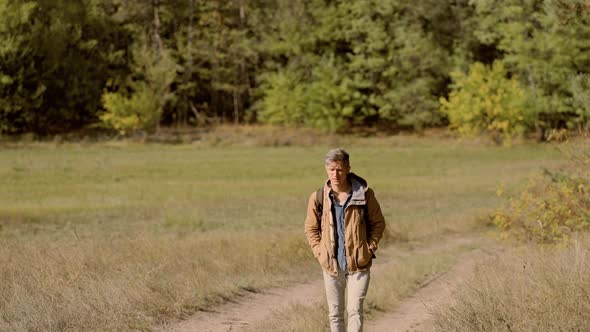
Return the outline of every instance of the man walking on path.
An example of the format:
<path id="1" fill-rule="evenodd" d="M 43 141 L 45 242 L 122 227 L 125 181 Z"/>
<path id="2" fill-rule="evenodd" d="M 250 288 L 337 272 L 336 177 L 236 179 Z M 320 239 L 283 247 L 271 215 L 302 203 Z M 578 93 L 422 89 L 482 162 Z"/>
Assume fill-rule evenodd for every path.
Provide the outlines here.
<path id="1" fill-rule="evenodd" d="M 348 331 L 362 331 L 363 321 L 363 302 L 367 293 L 370 277 L 370 269 L 374 255 L 385 228 L 385 221 L 373 190 L 369 188 L 366 181 L 350 171 L 349 153 L 341 149 L 333 149 L 328 152 L 324 160 L 328 179 L 323 188 L 310 194 L 305 223 L 305 233 L 314 255 L 322 267 L 329 313 L 330 328 L 332 332 L 344 331 L 344 312 L 345 292 L 347 288 Z"/>

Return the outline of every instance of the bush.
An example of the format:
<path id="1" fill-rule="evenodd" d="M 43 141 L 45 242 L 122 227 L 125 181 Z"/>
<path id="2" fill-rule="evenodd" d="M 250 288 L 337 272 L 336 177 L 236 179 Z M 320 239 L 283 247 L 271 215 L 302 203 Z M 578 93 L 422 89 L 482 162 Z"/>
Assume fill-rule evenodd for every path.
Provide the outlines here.
<path id="1" fill-rule="evenodd" d="M 282 70 L 275 73 L 268 74 L 263 78 L 264 96 L 259 105 L 258 116 L 262 123 L 288 125 L 301 125 L 306 127 L 319 129 L 331 132 L 336 132 L 345 128 L 357 118 L 360 123 L 363 117 L 354 110 L 361 109 L 363 97 L 355 89 L 353 81 L 344 74 L 344 68 L 332 58 L 320 59 L 321 65 L 314 69 L 310 79 L 306 81 L 294 71 L 288 70 Z"/>
<path id="2" fill-rule="evenodd" d="M 161 108 L 156 101 L 156 97 L 153 92 L 142 83 L 131 96 L 127 97 L 119 92 L 107 93 L 103 94 L 103 105 L 107 112 L 100 115 L 101 121 L 108 127 L 116 130 L 122 135 L 132 132 L 144 129 L 153 129 L 161 117 Z"/>
<path id="3" fill-rule="evenodd" d="M 536 116 L 532 109 L 529 96 L 515 77 L 507 78 L 507 73 L 502 63 L 496 60 L 491 68 L 477 62 L 470 66 L 469 73 L 455 72 L 451 73 L 453 81 L 448 100 L 441 97 L 441 112 L 448 116 L 451 129 L 457 130 L 461 136 L 473 136 L 486 132 L 490 132 L 498 143 L 510 144 L 512 138 L 519 134 L 523 134 L 534 127 Z"/>
<path id="4" fill-rule="evenodd" d="M 572 233 L 590 229 L 590 167 L 590 143 L 583 141 L 569 147 L 569 150 L 565 151 L 569 156 L 569 163 L 561 172 L 553 172 L 546 170 L 537 178 L 532 180 L 527 187 L 519 196 L 511 198 L 492 215 L 493 222 L 499 229 L 503 238 L 512 238 L 523 241 L 532 241 L 546 243 L 557 243 L 569 240 Z M 501 189 L 498 195 L 502 195 Z"/>
<path id="5" fill-rule="evenodd" d="M 305 94 L 305 87 L 303 81 L 296 72 L 288 70 L 279 70 L 278 72 L 267 74 L 263 79 L 263 83 L 264 97 L 258 106 L 262 109 L 258 113 L 258 117 L 261 122 L 271 124 L 300 125 L 305 124 L 305 111 L 306 107 Z"/>
<path id="6" fill-rule="evenodd" d="M 176 76 L 177 67 L 170 55 L 167 51 L 156 52 L 150 49 L 145 45 L 135 46 L 134 53 L 134 70 L 140 78 L 129 83 L 129 88 L 133 91 L 127 95 L 125 88 L 115 92 L 105 92 L 102 98 L 105 112 L 99 116 L 104 125 L 118 131 L 121 135 L 140 130 L 151 130 L 157 127 L 165 105 L 172 97 L 170 86 Z"/>

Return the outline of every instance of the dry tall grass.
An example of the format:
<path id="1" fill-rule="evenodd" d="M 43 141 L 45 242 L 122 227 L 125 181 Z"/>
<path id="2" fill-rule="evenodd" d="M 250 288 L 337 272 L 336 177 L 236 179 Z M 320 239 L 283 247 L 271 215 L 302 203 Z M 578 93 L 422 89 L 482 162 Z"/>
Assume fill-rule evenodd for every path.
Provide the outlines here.
<path id="1" fill-rule="evenodd" d="M 307 246 L 295 235 L 277 232 L 266 233 L 262 242 L 256 232 L 211 232 L 205 235 L 192 234 L 188 236 L 165 236 L 147 233 L 129 237 L 93 239 L 46 241 L 40 243 L 22 242 L 16 240 L 4 241 L 0 249 L 0 331 L 80 331 L 147 330 L 162 320 L 181 316 L 208 307 L 244 292 L 295 281 L 306 280 L 309 276 L 300 270 L 306 266 L 308 271 L 312 270 Z"/>
<path id="2" fill-rule="evenodd" d="M 455 297 L 455 303 L 450 307 L 438 309 L 435 313 L 435 321 L 438 331 L 590 331 L 590 242 L 587 237 L 585 240 L 577 240 L 568 248 L 555 249 L 534 247 L 522 249 L 513 249 L 490 261 L 480 264 L 473 279 L 466 283 L 463 288 Z"/>

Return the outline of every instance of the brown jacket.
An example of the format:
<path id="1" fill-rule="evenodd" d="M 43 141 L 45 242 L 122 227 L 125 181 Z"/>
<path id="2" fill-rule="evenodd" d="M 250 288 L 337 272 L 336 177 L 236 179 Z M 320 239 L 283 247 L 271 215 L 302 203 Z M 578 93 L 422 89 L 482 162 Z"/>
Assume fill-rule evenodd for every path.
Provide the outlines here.
<path id="1" fill-rule="evenodd" d="M 385 221 L 379 204 L 372 189 L 368 188 L 367 181 L 351 172 L 348 176 L 352 186 L 352 196 L 345 210 L 345 249 L 348 272 L 367 271 L 372 263 L 373 254 L 377 249 L 385 228 Z M 305 226 L 305 234 L 314 255 L 324 270 L 332 274 L 337 274 L 337 269 L 335 247 L 335 226 L 332 214 L 332 202 L 329 195 L 331 189 L 329 179 L 324 186 L 323 193 L 323 203 L 321 221 L 316 216 L 316 192 L 312 193 L 309 198 Z M 363 217 L 366 210 L 367 218 Z"/>

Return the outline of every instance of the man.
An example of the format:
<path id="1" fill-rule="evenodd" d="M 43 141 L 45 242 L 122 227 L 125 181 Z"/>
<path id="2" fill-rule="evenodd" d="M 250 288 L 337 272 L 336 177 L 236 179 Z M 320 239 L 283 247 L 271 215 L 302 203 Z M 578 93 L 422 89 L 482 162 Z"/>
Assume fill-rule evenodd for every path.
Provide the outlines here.
<path id="1" fill-rule="evenodd" d="M 309 199 L 305 224 L 305 233 L 314 255 L 322 267 L 329 313 L 330 328 L 332 332 L 344 331 L 344 309 L 345 289 L 348 290 L 347 310 L 348 314 L 348 331 L 362 331 L 363 321 L 363 303 L 368 289 L 372 259 L 385 229 L 385 221 L 373 190 L 369 188 L 366 181 L 350 171 L 349 153 L 341 149 L 334 149 L 329 151 L 325 157 L 325 168 L 329 178 L 322 189 L 312 193 Z"/>

